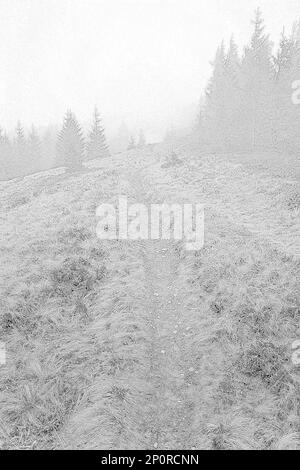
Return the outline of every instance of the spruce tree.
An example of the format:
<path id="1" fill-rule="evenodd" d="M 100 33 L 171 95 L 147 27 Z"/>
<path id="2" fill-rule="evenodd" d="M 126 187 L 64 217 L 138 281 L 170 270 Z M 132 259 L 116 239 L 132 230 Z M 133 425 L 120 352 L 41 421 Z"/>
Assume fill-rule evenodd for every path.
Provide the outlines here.
<path id="1" fill-rule="evenodd" d="M 146 145 L 146 141 L 144 133 L 142 129 L 141 129 L 139 133 L 139 137 L 137 147 L 140 148 L 144 148 Z"/>
<path id="2" fill-rule="evenodd" d="M 223 41 L 221 45 L 217 50 L 215 58 L 211 65 L 213 66 L 213 73 L 206 90 L 205 119 L 206 135 L 206 139 L 217 148 L 222 147 L 224 142 L 224 129 L 223 125 L 225 120 L 224 95 L 224 85 L 225 63 L 225 49 Z"/>
<path id="3" fill-rule="evenodd" d="M 255 17 L 252 22 L 254 29 L 251 39 L 250 45 L 246 47 L 241 67 L 241 101 L 244 111 L 241 117 L 242 121 L 241 138 L 245 145 L 250 149 L 254 150 L 259 148 L 266 149 L 271 147 L 273 140 L 274 118 L 274 104 L 273 100 L 274 86 L 274 70 L 272 60 L 272 44 L 268 35 L 265 34 L 265 29 L 264 22 L 259 7 L 255 12 Z"/>
<path id="4" fill-rule="evenodd" d="M 41 142 L 37 132 L 36 128 L 32 125 L 29 135 L 28 142 L 28 153 L 33 171 L 38 171 L 42 170 L 41 157 Z"/>
<path id="5" fill-rule="evenodd" d="M 20 121 L 18 121 L 15 132 L 15 136 L 13 148 L 13 156 L 16 175 L 20 176 L 25 175 L 30 173 L 30 167 L 27 149 L 27 144 L 23 127 Z"/>
<path id="6" fill-rule="evenodd" d="M 10 141 L 7 135 L 1 127 L 0 129 L 0 180 L 8 179 L 16 176 L 16 170 L 14 167 L 12 148 Z"/>
<path id="7" fill-rule="evenodd" d="M 44 162 L 43 165 L 44 169 L 52 168 L 56 162 L 56 154 L 57 138 L 58 130 L 56 126 L 52 125 L 48 125 L 41 138 L 41 142 L 42 154 Z"/>
<path id="8" fill-rule="evenodd" d="M 59 133 L 57 141 L 57 165 L 67 167 L 71 170 L 79 169 L 82 165 L 84 154 L 84 140 L 82 130 L 74 114 L 71 110 L 68 110 L 64 118 L 62 130 Z"/>
<path id="9" fill-rule="evenodd" d="M 87 147 L 87 160 L 95 159 L 104 157 L 109 155 L 108 147 L 106 141 L 104 128 L 101 123 L 101 119 L 97 107 L 95 107 L 93 119 L 93 123 L 91 133 L 90 131 Z"/>
<path id="10" fill-rule="evenodd" d="M 224 146 L 229 150 L 233 150 L 239 148 L 240 144 L 239 133 L 240 135 L 240 125 L 241 113 L 245 111 L 241 109 L 240 90 L 240 60 L 238 52 L 238 49 L 233 37 L 231 37 L 229 49 L 225 57 L 224 67 L 223 90 L 223 111 L 222 109 L 223 119 L 222 128 L 223 132 Z"/>
<path id="11" fill-rule="evenodd" d="M 21 121 L 18 121 L 16 129 L 15 144 L 16 156 L 19 158 L 24 158 L 26 153 L 26 142 L 24 130 L 20 122 Z"/>

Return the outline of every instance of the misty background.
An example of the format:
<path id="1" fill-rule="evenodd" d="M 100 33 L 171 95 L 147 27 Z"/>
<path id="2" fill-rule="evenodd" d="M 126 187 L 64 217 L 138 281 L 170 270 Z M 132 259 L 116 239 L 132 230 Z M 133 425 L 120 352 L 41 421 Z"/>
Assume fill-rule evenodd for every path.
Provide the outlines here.
<path id="1" fill-rule="evenodd" d="M 170 126 L 186 127 L 193 124 L 200 98 L 211 74 L 211 62 L 221 41 L 228 43 L 233 32 L 240 50 L 251 35 L 251 18 L 256 7 L 261 6 L 268 30 L 273 40 L 277 40 L 284 24 L 288 28 L 300 14 L 300 6 L 298 0 L 252 0 L 242 1 L 211 0 L 208 5 L 205 0 L 0 0 L 0 125 L 11 131 L 15 128 L 18 119 L 28 128 L 33 123 L 38 126 L 60 124 L 67 108 L 71 107 L 84 126 L 89 123 L 94 106 L 98 106 L 110 139 L 124 122 L 134 134 L 142 127 L 149 141 L 159 141 Z"/>
<path id="2" fill-rule="evenodd" d="M 83 161 L 98 159 L 113 153 L 145 148 L 149 144 L 165 141 L 170 142 L 192 135 L 198 139 L 198 146 L 209 151 L 248 152 L 263 151 L 287 153 L 300 150 L 300 116 L 297 108 L 292 102 L 292 83 L 300 78 L 300 9 L 295 0 L 277 1 L 261 0 L 236 1 L 212 0 L 208 8 L 206 1 L 152 0 L 71 0 L 0 0 L 0 98 L 0 179 L 5 180 L 57 167 L 80 170 Z"/>

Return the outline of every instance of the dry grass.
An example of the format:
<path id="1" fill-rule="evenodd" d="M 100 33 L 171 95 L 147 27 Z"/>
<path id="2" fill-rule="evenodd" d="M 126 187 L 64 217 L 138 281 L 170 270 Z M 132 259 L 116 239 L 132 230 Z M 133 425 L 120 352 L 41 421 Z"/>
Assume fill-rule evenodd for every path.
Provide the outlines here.
<path id="1" fill-rule="evenodd" d="M 142 155 L 129 154 L 127 159 L 122 155 L 104 163 L 90 162 L 91 170 L 77 175 L 51 174 L 44 178 L 30 178 L 1 185 L 1 282 L 0 317 L 1 339 L 7 346 L 7 365 L 0 367 L 0 439 L 2 448 L 74 448 L 115 449 L 144 448 L 265 449 L 299 449 L 300 371 L 291 361 L 293 341 L 300 338 L 299 316 L 300 312 L 299 283 L 300 279 L 298 207 L 297 203 L 298 185 L 237 157 L 192 155 L 188 148 L 176 150 L 182 161 L 180 167 L 161 168 L 166 149 L 158 148 Z M 100 202 L 115 201 L 119 194 L 127 194 L 138 201 L 206 202 L 206 240 L 204 249 L 198 253 L 187 253 L 181 244 L 164 246 L 138 242 L 100 242 L 95 235 L 95 210 Z"/>
<path id="2" fill-rule="evenodd" d="M 25 191 L 38 194 L 31 198 L 24 211 L 23 206 L 9 203 L 8 199 L 1 216 L 4 220 L 1 256 L 2 260 L 1 282 L 4 287 L 1 293 L 1 311 L 0 324 L 2 340 L 6 342 L 8 363 L 1 367 L 1 441 L 3 447 L 16 448 L 48 447 L 57 437 L 57 432 L 75 407 L 91 378 L 89 367 L 94 361 L 93 354 L 94 346 L 89 337 L 85 345 L 85 331 L 96 315 L 94 304 L 104 287 L 108 273 L 109 258 L 106 250 L 95 236 L 94 210 L 104 190 L 112 186 L 111 178 L 106 174 L 100 176 L 96 173 L 84 180 L 80 176 L 65 178 L 54 185 L 51 177 L 42 184 L 32 181 Z M 10 198 L 15 201 L 14 194 L 22 191 L 22 182 L 18 182 Z M 64 345 L 77 343 L 77 352 L 65 349 Z M 101 178 L 101 188 L 97 187 Z"/>

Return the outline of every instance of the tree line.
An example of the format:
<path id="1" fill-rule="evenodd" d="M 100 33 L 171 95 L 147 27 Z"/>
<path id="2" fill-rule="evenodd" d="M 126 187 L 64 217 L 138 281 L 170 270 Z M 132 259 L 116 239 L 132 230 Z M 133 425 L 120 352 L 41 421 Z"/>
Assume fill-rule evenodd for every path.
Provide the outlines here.
<path id="1" fill-rule="evenodd" d="M 277 50 L 273 53 L 274 45 L 266 32 L 261 10 L 257 8 L 253 22 L 253 30 L 250 42 L 240 55 L 233 37 L 232 37 L 227 51 L 223 42 L 218 48 L 212 65 L 213 69 L 212 75 L 207 87 L 199 115 L 199 129 L 202 142 L 207 144 L 216 150 L 235 151 L 252 151 L 259 150 L 285 152 L 297 152 L 300 148 L 300 108 L 296 106 L 292 99 L 293 91 L 293 84 L 300 79 L 300 23 L 295 23 L 290 34 L 283 29 Z"/>
<path id="2" fill-rule="evenodd" d="M 44 140 L 50 137 L 50 144 L 43 142 L 36 129 L 33 125 L 27 137 L 20 121 L 17 125 L 14 138 L 10 139 L 7 133 L 0 127 L 0 179 L 7 179 L 22 176 L 44 170 L 53 167 L 65 166 L 71 170 L 80 168 L 84 160 L 88 160 L 105 157 L 109 155 L 109 151 L 105 135 L 105 131 L 97 108 L 95 107 L 91 129 L 86 139 L 84 136 L 82 128 L 73 112 L 69 109 L 65 114 L 62 127 L 56 138 L 56 142 L 54 146 L 52 144 L 53 137 L 45 135 Z M 50 165 L 45 163 L 45 147 L 55 152 L 55 158 Z"/>

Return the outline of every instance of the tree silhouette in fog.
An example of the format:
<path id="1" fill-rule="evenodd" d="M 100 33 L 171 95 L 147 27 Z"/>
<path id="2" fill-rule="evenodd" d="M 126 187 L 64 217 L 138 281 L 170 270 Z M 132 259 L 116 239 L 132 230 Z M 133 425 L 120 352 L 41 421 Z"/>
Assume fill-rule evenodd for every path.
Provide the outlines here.
<path id="1" fill-rule="evenodd" d="M 10 141 L 5 131 L 1 128 L 0 129 L 0 179 L 5 179 L 9 178 L 12 172 L 14 164 L 13 157 L 12 146 Z"/>
<path id="2" fill-rule="evenodd" d="M 84 156 L 84 140 L 82 130 L 74 114 L 71 110 L 68 110 L 64 118 L 63 125 L 61 130 L 58 135 L 57 144 L 57 150 L 56 154 L 57 158 L 57 166 L 65 166 L 72 170 L 77 169 L 81 167 Z"/>
<path id="3" fill-rule="evenodd" d="M 253 22 L 253 31 L 249 43 L 244 49 L 243 53 L 240 58 L 235 41 L 231 39 L 228 51 L 226 51 L 223 42 L 218 49 L 213 64 L 213 72 L 206 90 L 205 105 L 201 107 L 201 119 L 199 123 L 202 139 L 217 151 L 224 150 L 231 151 L 235 150 L 252 151 L 258 150 L 295 151 L 300 150 L 300 114 L 298 109 L 292 102 L 292 83 L 300 78 L 300 32 L 299 23 L 294 26 L 292 33 L 289 37 L 283 31 L 277 54 L 273 56 L 273 44 L 266 33 L 261 11 L 257 8 Z"/>
<path id="4" fill-rule="evenodd" d="M 31 162 L 32 167 L 38 171 L 41 164 L 40 162 L 42 153 L 41 146 L 41 141 L 34 125 L 32 125 L 29 135 L 28 140 L 28 152 Z"/>
<path id="5" fill-rule="evenodd" d="M 143 130 L 141 129 L 139 133 L 139 137 L 137 147 L 140 148 L 144 148 L 146 145 L 146 140 Z"/>
<path id="6" fill-rule="evenodd" d="M 93 118 L 92 130 L 89 135 L 87 146 L 87 160 L 95 159 L 103 157 L 110 155 L 109 154 L 108 148 L 106 140 L 104 127 L 102 125 L 100 116 L 96 106 L 95 108 Z"/>
<path id="7" fill-rule="evenodd" d="M 25 158 L 26 150 L 26 140 L 24 130 L 22 126 L 20 121 L 18 121 L 15 133 L 15 142 L 14 140 L 16 156 L 20 159 Z"/>

